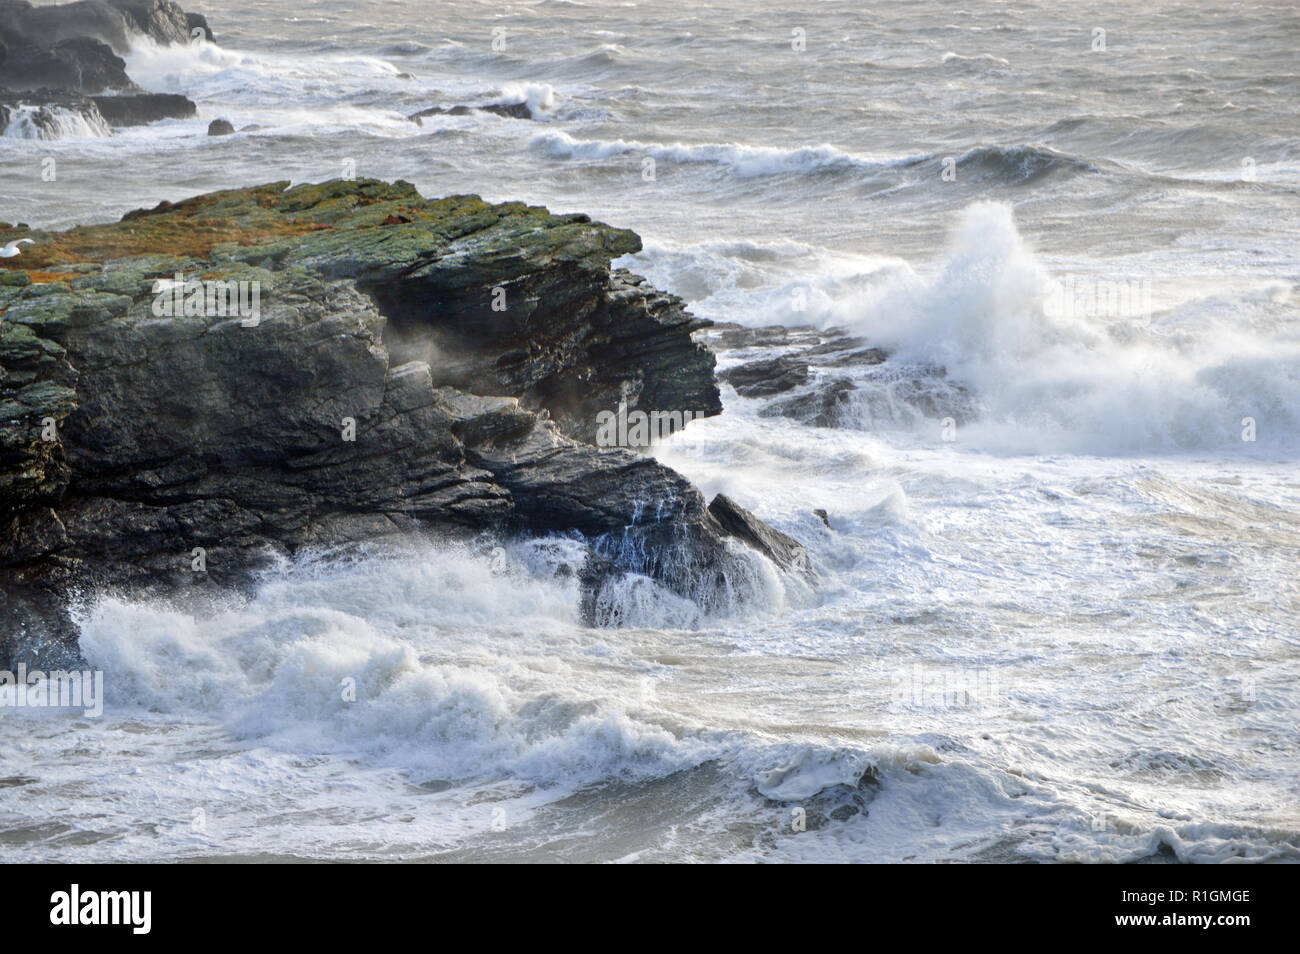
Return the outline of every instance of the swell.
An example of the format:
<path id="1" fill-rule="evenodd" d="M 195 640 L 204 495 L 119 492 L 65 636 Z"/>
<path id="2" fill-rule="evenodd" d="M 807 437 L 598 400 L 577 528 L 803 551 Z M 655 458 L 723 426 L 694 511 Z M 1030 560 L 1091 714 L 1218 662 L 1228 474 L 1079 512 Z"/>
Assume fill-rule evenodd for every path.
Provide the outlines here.
<path id="1" fill-rule="evenodd" d="M 729 143 L 657 143 L 619 139 L 580 139 L 562 131 L 549 131 L 532 138 L 530 146 L 555 158 L 577 160 L 602 160 L 626 156 L 637 156 L 684 165 L 698 164 L 722 167 L 738 178 L 777 176 L 876 176 L 901 170 L 939 174 L 945 164 L 953 162 L 959 175 L 972 175 L 980 181 L 1007 184 L 1025 184 L 1055 173 L 1071 175 L 1103 172 L 1103 165 L 1038 144 L 975 147 L 960 155 L 950 156 L 932 153 L 880 159 L 852 154 L 830 144 L 785 148 Z"/>

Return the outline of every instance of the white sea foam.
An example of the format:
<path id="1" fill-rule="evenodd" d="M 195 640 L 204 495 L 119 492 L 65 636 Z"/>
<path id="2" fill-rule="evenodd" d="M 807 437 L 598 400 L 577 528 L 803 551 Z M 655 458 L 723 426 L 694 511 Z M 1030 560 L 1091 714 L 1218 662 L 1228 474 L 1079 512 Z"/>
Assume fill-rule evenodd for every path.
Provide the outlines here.
<path id="1" fill-rule="evenodd" d="M 1203 328 L 1191 333 L 1177 315 L 1200 303 L 1177 300 L 1178 290 L 1156 284 L 1156 320 L 1140 315 L 1051 314 L 1052 275 L 1018 233 L 1009 206 L 981 202 L 964 211 L 938 268 L 926 275 L 902 271 L 876 287 L 837 301 L 826 316 L 894 350 L 894 361 L 943 366 L 954 380 L 970 388 L 985 409 L 986 438 L 992 445 L 1020 451 L 1130 452 L 1206 447 L 1249 452 L 1258 449 L 1243 445 L 1243 418 L 1256 421 L 1256 436 L 1273 454 L 1300 441 L 1300 340 L 1285 326 L 1258 332 L 1249 330 L 1249 303 L 1284 300 L 1289 291 L 1271 282 L 1267 292 L 1229 301 Z"/>
<path id="2" fill-rule="evenodd" d="M 511 104 L 526 103 L 533 118 L 539 120 L 549 118 L 556 105 L 557 95 L 553 87 L 548 84 L 530 83 L 506 83 L 502 90 L 502 102 Z"/>

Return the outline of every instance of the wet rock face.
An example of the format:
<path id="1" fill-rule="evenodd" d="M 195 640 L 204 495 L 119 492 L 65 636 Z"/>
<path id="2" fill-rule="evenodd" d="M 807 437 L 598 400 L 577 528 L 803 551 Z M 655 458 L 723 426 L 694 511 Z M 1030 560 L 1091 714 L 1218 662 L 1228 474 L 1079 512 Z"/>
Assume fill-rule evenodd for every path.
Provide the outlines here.
<path id="1" fill-rule="evenodd" d="M 91 97 L 108 125 L 116 127 L 125 127 L 143 125 L 164 119 L 182 119 L 194 117 L 198 113 L 195 104 L 186 97 L 178 94 L 166 94 L 147 93 L 139 94 Z"/>
<path id="2" fill-rule="evenodd" d="M 19 46 L 0 72 L 5 84 L 23 90 L 46 88 L 61 89 L 83 93 L 97 93 L 107 90 L 131 90 L 137 88 L 126 73 L 125 63 L 106 43 L 90 37 L 76 36 L 61 40 L 48 47 Z"/>
<path id="3" fill-rule="evenodd" d="M 592 561 L 582 579 L 593 588 L 612 572 L 633 570 L 696 597 L 746 563 L 735 541 L 788 567 L 798 545 L 733 505 L 714 512 L 682 476 L 628 449 L 598 450 L 589 443 L 596 412 L 621 399 L 640 407 L 720 410 L 711 354 L 691 339 L 701 322 L 636 276 L 609 269 L 610 259 L 640 246 L 634 233 L 520 204 L 490 205 L 471 195 L 426 201 L 410 185 L 369 180 L 289 187 L 283 183 L 213 194 L 128 214 L 120 223 L 55 232 L 0 232 L 0 244 L 20 234 L 35 240 L 19 257 L 0 261 L 0 291 L 0 615 L 0 664 L 35 646 L 71 648 L 71 629 L 54 610 L 68 593 L 108 585 L 149 590 L 245 583 L 275 556 L 417 531 L 578 534 L 592 544 Z"/>
<path id="4" fill-rule="evenodd" d="M 132 36 L 145 36 L 161 44 L 188 43 L 193 27 L 206 28 L 206 20 L 200 15 L 187 13 L 171 0 L 75 0 L 71 3 L 35 5 L 25 0 L 5 0 L 0 5 L 0 37 L 11 50 L 20 45 L 53 45 L 65 39 L 88 37 L 103 42 L 119 55 L 128 52 Z"/>
<path id="5" fill-rule="evenodd" d="M 806 362 L 790 356 L 782 355 L 774 358 L 761 359 L 738 366 L 720 375 L 722 379 L 734 386 L 739 394 L 749 397 L 761 397 L 785 392 L 806 383 L 809 375 L 809 367 Z"/>
<path id="6" fill-rule="evenodd" d="M 194 104 L 184 97 L 144 93 L 128 76 L 123 58 L 134 40 L 143 37 L 163 45 L 189 43 L 196 29 L 209 40 L 213 37 L 202 15 L 188 14 L 170 0 L 80 0 L 64 4 L 36 6 L 24 0 L 0 0 L 0 124 L 21 102 L 50 110 L 56 107 L 81 112 L 90 126 L 106 121 L 112 125 L 136 125 L 162 118 L 184 118 L 195 114 Z M 100 109 L 83 97 L 112 92 L 135 94 Z M 68 101 L 68 93 L 82 96 Z"/>

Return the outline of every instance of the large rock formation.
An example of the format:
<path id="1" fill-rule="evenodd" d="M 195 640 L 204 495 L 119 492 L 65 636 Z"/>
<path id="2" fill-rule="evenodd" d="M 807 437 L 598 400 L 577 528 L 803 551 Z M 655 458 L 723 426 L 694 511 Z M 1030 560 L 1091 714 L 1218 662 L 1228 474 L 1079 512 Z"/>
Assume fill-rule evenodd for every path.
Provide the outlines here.
<path id="1" fill-rule="evenodd" d="M 17 123 L 17 134 L 50 139 L 67 131 L 68 122 L 50 118 L 70 114 L 83 116 L 82 133 L 103 126 L 136 125 L 164 118 L 186 118 L 197 114 L 194 104 L 183 96 L 143 92 L 128 76 L 123 56 L 136 38 L 147 38 L 159 44 L 191 43 L 196 30 L 208 41 L 213 37 L 203 16 L 187 13 L 170 0 L 78 0 L 67 4 L 36 6 L 24 0 L 0 0 L 0 136 Z"/>
<path id="2" fill-rule="evenodd" d="M 281 183 L 207 195 L 128 214 L 118 223 L 50 233 L 0 226 L 0 244 L 20 236 L 36 240 L 0 269 L 0 663 L 75 648 L 75 635 L 63 612 L 69 598 L 105 586 L 154 591 L 186 586 L 241 585 L 278 555 L 417 531 L 564 534 L 588 543 L 587 597 L 614 573 L 640 572 L 705 605 L 757 585 L 757 551 L 807 578 L 803 550 L 726 500 L 711 513 L 698 492 L 676 473 L 629 449 L 598 450 L 590 444 L 598 412 L 627 407 L 715 414 L 720 408 L 711 353 L 691 339 L 704 323 L 636 276 L 609 268 L 612 258 L 641 248 L 635 233 L 517 203 L 491 205 L 472 195 L 425 201 L 410 184 L 365 180 L 296 186 Z"/>

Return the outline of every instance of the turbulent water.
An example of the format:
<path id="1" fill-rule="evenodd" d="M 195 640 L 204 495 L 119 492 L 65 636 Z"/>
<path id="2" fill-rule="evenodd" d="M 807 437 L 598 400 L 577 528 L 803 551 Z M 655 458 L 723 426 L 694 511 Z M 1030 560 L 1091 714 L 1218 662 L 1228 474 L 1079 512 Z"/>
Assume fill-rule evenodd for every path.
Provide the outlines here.
<path id="1" fill-rule="evenodd" d="M 647 248 L 622 261 L 718 322 L 842 329 L 892 352 L 887 364 L 837 367 L 856 386 L 831 428 L 760 413 L 768 404 L 723 386 L 724 415 L 694 423 L 654 451 L 710 494 L 722 491 L 807 545 L 822 582 L 815 594 L 770 574 L 762 598 L 718 616 L 633 578 L 602 596 L 621 628 L 584 628 L 564 546 L 521 540 L 501 558 L 428 542 L 343 560 L 307 559 L 271 574 L 255 597 L 202 608 L 95 599 L 82 610 L 82 651 L 105 675 L 109 704 L 101 720 L 7 708 L 0 731 L 0 859 L 17 860 L 252 858 L 503 860 L 1183 861 L 1300 859 L 1300 479 L 1300 332 L 1295 293 L 1300 235 L 1300 16 L 1292 4 L 914 3 L 343 3 L 235 0 L 206 12 L 222 45 L 133 51 L 127 69 L 143 87 L 190 95 L 202 117 L 100 135 L 0 140 L 0 218 L 48 227 L 108 219 L 161 200 L 274 179 L 405 178 L 425 192 L 527 200 L 638 230 Z M 534 122 L 486 114 L 405 119 L 428 105 L 528 101 Z M 776 352 L 756 345 L 720 353 L 720 369 Z M 203 135 L 218 116 L 250 129 L 222 139 Z M 342 703 L 337 686 L 351 678 L 359 700 Z"/>

